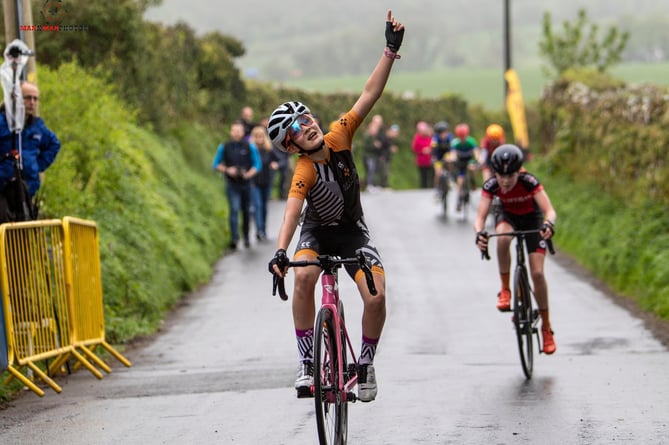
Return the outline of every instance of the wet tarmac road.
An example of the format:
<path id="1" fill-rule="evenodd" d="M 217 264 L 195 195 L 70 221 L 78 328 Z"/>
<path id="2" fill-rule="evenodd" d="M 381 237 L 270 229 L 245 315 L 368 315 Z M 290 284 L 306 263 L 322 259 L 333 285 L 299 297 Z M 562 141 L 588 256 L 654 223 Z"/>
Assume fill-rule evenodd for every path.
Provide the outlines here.
<path id="1" fill-rule="evenodd" d="M 495 261 L 482 261 L 473 244 L 472 211 L 467 222 L 461 222 L 453 210 L 447 223 L 442 221 L 431 191 L 381 192 L 363 195 L 367 218 L 388 273 L 388 318 L 376 361 L 380 395 L 374 403 L 350 406 L 349 444 L 669 444 L 669 353 L 641 323 L 589 284 L 550 258 L 546 264 L 557 350 L 553 356 L 535 355 L 534 377 L 528 381 L 523 377 L 509 313 L 501 314 L 494 308 L 498 282 Z M 312 401 L 295 399 L 292 387 L 297 356 L 289 304 L 271 296 L 271 278 L 265 268 L 275 246 L 267 242 L 222 258 L 211 282 L 189 298 L 166 323 L 162 333 L 146 345 L 124 352 L 134 364 L 130 369 L 110 360 L 113 372 L 100 381 L 84 371 L 59 380 L 64 392 L 55 395 L 49 388 L 42 399 L 29 392 L 0 413 L 0 443 L 35 444 L 51 443 L 84 444 L 312 444 L 317 443 Z M 358 346 L 361 305 L 350 280 L 343 274 L 340 282 L 353 342 Z M 281 203 L 272 201 L 270 229 L 276 232 L 281 215 Z"/>

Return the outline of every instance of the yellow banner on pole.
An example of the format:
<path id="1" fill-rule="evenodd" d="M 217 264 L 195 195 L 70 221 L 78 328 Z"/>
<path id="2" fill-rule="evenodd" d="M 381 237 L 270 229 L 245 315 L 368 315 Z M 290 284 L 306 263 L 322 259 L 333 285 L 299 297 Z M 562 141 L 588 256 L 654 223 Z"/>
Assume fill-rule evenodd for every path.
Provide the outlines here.
<path id="1" fill-rule="evenodd" d="M 515 143 L 519 145 L 523 149 L 529 148 L 529 139 L 524 105 L 519 77 L 514 69 L 508 69 L 504 75 L 507 85 L 506 107 L 509 115 L 513 131 Z"/>

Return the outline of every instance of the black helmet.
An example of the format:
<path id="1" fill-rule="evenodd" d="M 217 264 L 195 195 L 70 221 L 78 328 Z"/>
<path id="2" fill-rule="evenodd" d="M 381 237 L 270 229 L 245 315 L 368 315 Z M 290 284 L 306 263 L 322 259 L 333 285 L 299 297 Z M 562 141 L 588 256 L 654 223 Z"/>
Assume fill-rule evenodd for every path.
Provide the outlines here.
<path id="1" fill-rule="evenodd" d="M 495 149 L 490 160 L 493 170 L 497 173 L 504 175 L 511 174 L 519 171 L 523 163 L 523 154 L 520 148 L 512 144 L 504 144 Z"/>
<path id="2" fill-rule="evenodd" d="M 449 130 L 449 126 L 447 122 L 445 121 L 438 121 L 434 126 L 434 128 L 433 128 L 436 133 L 440 133 L 444 131 L 448 131 Z"/>

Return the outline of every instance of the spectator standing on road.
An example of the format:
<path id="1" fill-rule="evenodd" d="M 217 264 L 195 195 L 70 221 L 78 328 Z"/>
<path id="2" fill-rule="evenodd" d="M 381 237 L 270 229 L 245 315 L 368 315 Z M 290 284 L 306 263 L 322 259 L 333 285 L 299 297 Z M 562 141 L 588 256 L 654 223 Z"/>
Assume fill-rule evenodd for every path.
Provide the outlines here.
<path id="1" fill-rule="evenodd" d="M 378 173 L 379 178 L 378 185 L 383 188 L 389 188 L 389 176 L 392 157 L 398 151 L 397 142 L 400 128 L 398 124 L 393 124 L 380 133 L 381 147 L 381 154 L 379 158 Z"/>
<path id="2" fill-rule="evenodd" d="M 416 132 L 413 138 L 412 147 L 415 157 L 415 163 L 418 168 L 419 178 L 419 188 L 431 188 L 433 183 L 432 148 L 432 130 L 430 126 L 427 122 L 421 121 L 416 124 Z"/>
<path id="3" fill-rule="evenodd" d="M 22 97 L 25 109 L 25 116 L 23 129 L 20 134 L 22 172 L 29 201 L 33 201 L 40 187 L 43 174 L 53 163 L 60 149 L 61 145 L 55 133 L 48 128 L 38 112 L 38 106 L 40 94 L 37 85 L 24 80 L 21 85 Z M 0 114 L 0 175 L 0 222 L 15 221 L 19 215 L 21 202 L 17 202 L 16 195 L 19 191 L 16 188 L 14 160 L 18 155 L 19 142 L 16 134 L 10 131 L 3 105 Z M 33 204 L 33 217 L 36 218 L 36 208 Z"/>
<path id="4" fill-rule="evenodd" d="M 363 137 L 363 155 L 365 171 L 365 186 L 368 191 L 372 191 L 377 184 L 377 174 L 381 152 L 381 142 L 380 135 L 383 129 L 383 117 L 378 114 L 373 116 L 366 128 Z"/>
<path id="5" fill-rule="evenodd" d="M 272 181 L 273 181 L 272 188 L 276 188 L 276 195 L 279 199 L 284 200 L 286 199 L 289 180 L 292 175 L 292 170 L 293 168 L 291 155 L 277 148 L 273 143 L 273 151 L 275 156 L 278 160 L 278 168 L 274 173 Z M 263 117 L 260 122 L 259 125 L 267 128 L 268 122 L 268 117 Z M 270 199 L 272 198 L 272 194 L 270 192 Z"/>
<path id="6" fill-rule="evenodd" d="M 254 178 L 255 187 L 254 188 L 255 215 L 256 228 L 257 232 L 256 236 L 258 241 L 265 241 L 267 238 L 267 227 L 268 203 L 270 199 L 273 185 L 274 174 L 279 167 L 279 158 L 269 137 L 265 126 L 257 125 L 251 132 L 251 144 L 256 147 L 261 161 L 262 167 L 259 173 Z"/>
<path id="7" fill-rule="evenodd" d="M 286 153 L 280 150 L 275 147 L 274 150 L 279 160 L 278 177 L 276 184 L 278 199 L 285 200 L 287 196 L 290 179 L 292 175 L 292 170 L 291 157 Z"/>
<path id="8" fill-rule="evenodd" d="M 240 121 L 236 121 L 231 124 L 230 131 L 230 139 L 225 144 L 221 143 L 218 147 L 212 166 L 214 170 L 220 172 L 224 177 L 229 210 L 229 226 L 231 237 L 229 246 L 231 250 L 236 250 L 239 239 L 239 213 L 242 212 L 242 223 L 244 243 L 245 247 L 250 247 L 249 233 L 252 193 L 252 179 L 261 169 L 262 164 L 256 148 L 244 139 L 244 124 Z"/>
<path id="9" fill-rule="evenodd" d="M 253 121 L 254 113 L 253 108 L 249 106 L 244 106 L 240 113 L 240 120 L 243 124 L 244 128 L 244 137 L 246 140 L 250 140 L 251 132 L 254 127 L 259 125 Z"/>

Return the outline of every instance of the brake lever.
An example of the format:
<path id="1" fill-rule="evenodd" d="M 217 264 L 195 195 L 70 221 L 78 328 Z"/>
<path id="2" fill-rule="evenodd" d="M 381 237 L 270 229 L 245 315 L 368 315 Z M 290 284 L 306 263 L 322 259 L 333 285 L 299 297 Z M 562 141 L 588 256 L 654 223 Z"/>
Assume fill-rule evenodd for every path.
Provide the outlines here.
<path id="1" fill-rule="evenodd" d="M 369 266 L 367 259 L 364 254 L 361 250 L 357 250 L 356 255 L 358 259 L 360 267 L 364 274 L 366 279 L 366 283 L 371 295 L 377 295 L 378 291 L 377 290 L 373 279 L 373 275 Z"/>
<path id="2" fill-rule="evenodd" d="M 281 300 L 285 301 L 289 298 L 288 297 L 285 291 L 284 279 L 283 278 L 278 276 L 279 275 L 273 275 L 273 280 L 272 295 L 276 297 L 277 290 L 278 288 L 279 296 Z"/>

